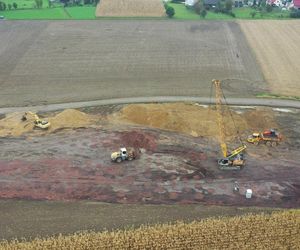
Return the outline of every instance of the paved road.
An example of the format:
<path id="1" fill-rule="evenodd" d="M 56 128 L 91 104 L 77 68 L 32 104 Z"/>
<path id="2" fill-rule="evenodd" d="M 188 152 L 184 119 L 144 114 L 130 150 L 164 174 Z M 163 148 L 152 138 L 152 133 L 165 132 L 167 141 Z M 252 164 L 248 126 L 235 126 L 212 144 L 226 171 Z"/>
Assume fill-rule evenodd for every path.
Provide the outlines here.
<path id="1" fill-rule="evenodd" d="M 168 102 L 195 102 L 203 104 L 208 104 L 215 103 L 214 99 L 212 99 L 205 97 L 197 97 L 175 96 L 157 96 L 153 97 L 144 97 L 124 98 L 101 100 L 92 101 L 84 102 L 77 102 L 36 106 L 16 107 L 0 108 L 0 114 L 4 114 L 14 112 L 24 112 L 30 110 L 37 112 L 43 112 L 54 111 L 63 109 L 76 108 L 88 107 L 106 105 L 138 103 Z M 295 108 L 300 109 L 300 101 L 290 100 L 275 99 L 253 98 L 227 98 L 227 103 L 231 105 L 244 106 L 267 106 L 277 108 Z"/>

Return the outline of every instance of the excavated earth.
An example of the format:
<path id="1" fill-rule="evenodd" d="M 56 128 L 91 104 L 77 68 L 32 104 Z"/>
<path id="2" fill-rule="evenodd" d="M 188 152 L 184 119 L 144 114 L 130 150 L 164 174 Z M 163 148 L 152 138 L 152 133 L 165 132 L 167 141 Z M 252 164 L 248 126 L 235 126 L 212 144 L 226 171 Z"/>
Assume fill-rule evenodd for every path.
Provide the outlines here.
<path id="1" fill-rule="evenodd" d="M 84 110 L 93 113 L 85 116 L 94 118 L 98 115 L 102 120 L 87 126 L 87 122 L 72 128 L 64 123 L 65 127 L 47 132 L 32 130 L 17 136 L 5 136 L 1 138 L 0 163 L 0 198 L 14 198 L 40 200 L 92 200 L 116 203 L 131 203 L 174 204 L 193 203 L 227 205 L 253 206 L 300 207 L 300 183 L 299 148 L 300 144 L 299 115 L 298 110 L 280 110 L 264 109 L 265 114 L 272 114 L 280 130 L 284 135 L 285 141 L 275 148 L 270 148 L 264 145 L 258 147 L 249 145 L 247 151 L 247 166 L 240 171 L 222 171 L 218 169 L 216 160 L 220 156 L 218 142 L 215 136 L 202 136 L 193 128 L 189 131 L 170 131 L 157 128 L 153 124 L 145 124 L 143 119 L 139 125 L 129 120 L 128 111 L 136 107 L 127 106 L 111 115 L 96 109 Z M 138 153 L 137 159 L 119 164 L 110 162 L 110 152 L 117 150 L 120 146 L 133 147 Z M 253 199 L 245 199 L 245 190 L 250 187 L 253 191 Z M 253 112 L 237 108 L 235 114 L 246 114 L 245 117 Z M 233 185 L 236 180 L 241 188 L 239 192 L 233 192 Z M 232 148 L 236 145 L 233 137 L 228 145 Z M 71 114 L 67 111 L 52 117 L 65 117 L 61 114 Z M 249 121 L 247 129 L 254 129 Z M 241 134 L 244 139 L 249 130 Z M 182 115 L 178 104 L 179 119 Z M 261 124 L 262 128 L 268 124 Z M 78 111 L 73 113 L 80 115 Z"/>

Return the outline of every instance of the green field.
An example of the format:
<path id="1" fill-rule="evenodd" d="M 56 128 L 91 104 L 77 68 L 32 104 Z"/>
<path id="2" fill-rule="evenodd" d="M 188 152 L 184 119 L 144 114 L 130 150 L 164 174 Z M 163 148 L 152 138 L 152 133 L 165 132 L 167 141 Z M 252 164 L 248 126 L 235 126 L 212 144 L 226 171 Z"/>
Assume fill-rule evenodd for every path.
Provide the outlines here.
<path id="1" fill-rule="evenodd" d="M 66 10 L 69 14 L 71 17 L 71 19 L 95 19 L 95 7 L 93 6 L 77 6 L 75 7 L 67 7 Z"/>
<path id="2" fill-rule="evenodd" d="M 49 8 L 35 9 L 23 9 L 0 11 L 0 15 L 4 16 L 7 19 L 20 20 L 29 19 L 27 20 L 44 19 L 48 19 L 46 20 L 53 19 L 95 19 L 95 7 L 91 6 L 77 6 L 75 7 L 66 7 L 65 9 L 62 7 Z"/>

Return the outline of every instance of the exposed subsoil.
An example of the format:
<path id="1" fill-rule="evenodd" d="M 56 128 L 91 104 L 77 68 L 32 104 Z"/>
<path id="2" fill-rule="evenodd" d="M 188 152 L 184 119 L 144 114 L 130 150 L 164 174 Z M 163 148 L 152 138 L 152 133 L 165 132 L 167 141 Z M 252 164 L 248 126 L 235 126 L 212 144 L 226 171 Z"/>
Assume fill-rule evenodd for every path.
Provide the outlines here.
<path id="1" fill-rule="evenodd" d="M 253 206 L 300 207 L 300 171 L 298 151 L 299 140 L 287 140 L 275 148 L 269 148 L 264 145 L 257 147 L 249 145 L 247 151 L 247 166 L 240 171 L 222 171 L 218 169 L 216 161 L 219 156 L 219 147 L 215 138 L 210 137 L 196 136 L 137 125 L 121 124 L 113 124 L 106 121 L 101 126 L 93 128 L 80 128 L 57 130 L 51 133 L 35 136 L 33 132 L 25 134 L 21 137 L 1 138 L 0 165 L 0 198 L 16 198 L 40 200 L 94 200 L 106 202 L 121 203 L 182 204 L 193 203 L 227 205 Z M 299 138 L 297 113 L 282 113 L 274 113 L 279 125 L 286 137 Z M 110 162 L 110 154 L 121 146 L 134 147 L 138 153 L 137 159 L 131 162 L 127 161 L 120 164 Z M 253 191 L 253 198 L 248 201 L 245 197 L 245 190 L 250 187 Z M 233 181 L 238 181 L 240 188 L 239 193 L 233 192 Z M 287 128 L 288 123 L 294 123 L 295 126 Z M 232 141 L 231 147 L 235 146 Z"/>

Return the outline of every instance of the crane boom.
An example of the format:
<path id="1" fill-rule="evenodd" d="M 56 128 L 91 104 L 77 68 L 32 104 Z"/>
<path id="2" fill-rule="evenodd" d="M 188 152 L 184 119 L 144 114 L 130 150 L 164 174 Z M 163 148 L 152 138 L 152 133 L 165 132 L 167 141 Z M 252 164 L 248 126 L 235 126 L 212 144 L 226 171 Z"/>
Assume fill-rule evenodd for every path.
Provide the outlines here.
<path id="1" fill-rule="evenodd" d="M 218 119 L 219 133 L 221 150 L 224 157 L 227 157 L 227 146 L 225 142 L 225 129 L 223 117 L 222 112 L 222 106 L 221 108 L 222 102 L 221 103 L 222 97 L 221 84 L 220 80 L 214 80 L 212 81 L 215 86 L 215 90 L 216 106 Z"/>
<path id="2" fill-rule="evenodd" d="M 219 135 L 220 145 L 223 156 L 224 157 L 218 160 L 219 168 L 222 170 L 239 170 L 245 165 L 245 161 L 243 153 L 247 147 L 243 144 L 237 148 L 236 148 L 230 152 L 228 152 L 227 147 L 225 140 L 225 125 L 222 110 L 222 98 L 226 99 L 225 98 L 224 95 L 222 91 L 221 84 L 220 80 L 213 80 L 212 82 L 215 86 L 215 93 L 216 104 L 217 114 L 217 118 L 219 129 Z M 241 140 L 239 141 L 242 143 Z"/>

